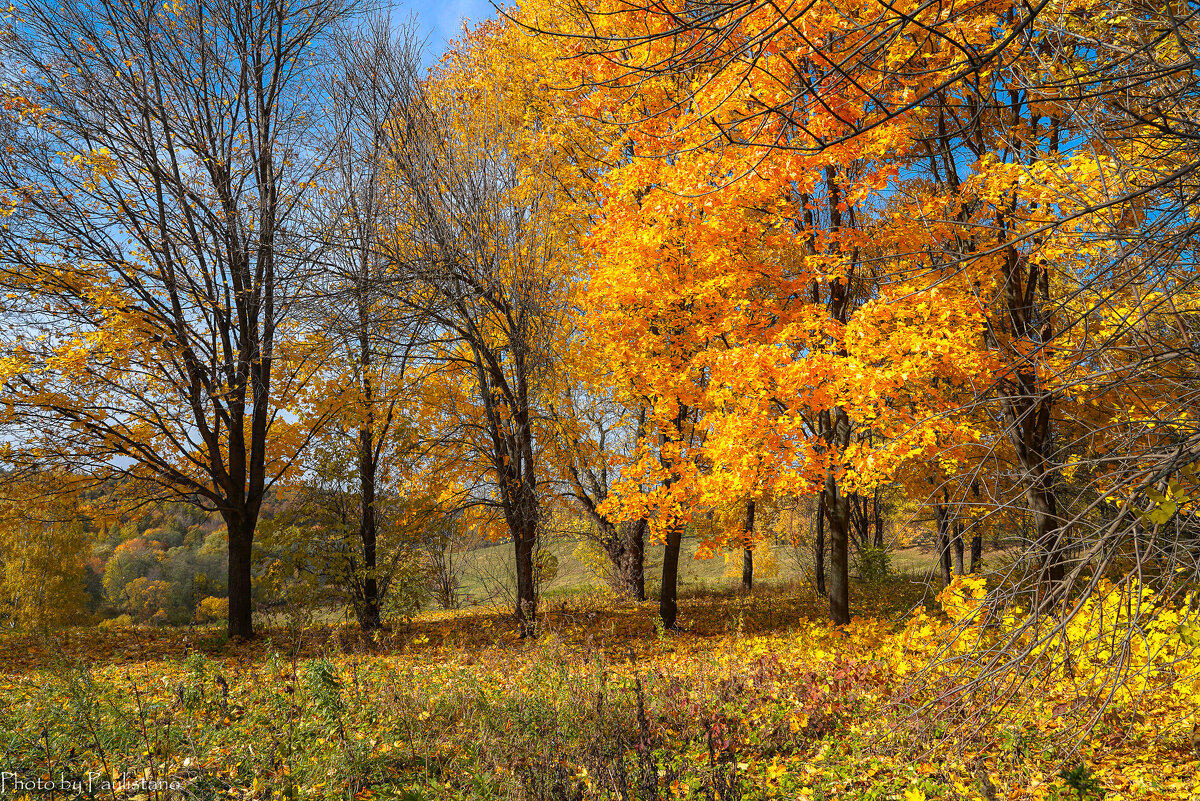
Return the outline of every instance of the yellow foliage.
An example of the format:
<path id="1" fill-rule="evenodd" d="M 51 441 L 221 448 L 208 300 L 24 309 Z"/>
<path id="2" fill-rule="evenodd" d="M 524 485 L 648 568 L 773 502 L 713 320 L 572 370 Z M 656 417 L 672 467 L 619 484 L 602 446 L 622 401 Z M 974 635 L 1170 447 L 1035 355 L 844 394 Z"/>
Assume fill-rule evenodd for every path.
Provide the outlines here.
<path id="1" fill-rule="evenodd" d="M 11 482 L 6 489 L 6 495 L 19 496 L 20 500 L 0 500 L 0 620 L 14 626 L 39 628 L 78 624 L 85 620 L 84 561 L 91 541 L 78 519 L 79 513 L 73 500 L 49 494 L 52 487 L 35 482 Z"/>
<path id="2" fill-rule="evenodd" d="M 20 713 L 8 721 L 18 731 L 58 735 L 62 715 L 38 718 L 37 709 L 62 706 L 44 668 L 65 656 L 88 655 L 92 682 L 129 701 L 126 711 L 135 717 L 134 686 L 145 703 L 169 705 L 204 681 L 214 701 L 209 710 L 180 712 L 171 725 L 185 727 L 188 749 L 163 755 L 162 772 L 185 773 L 184 759 L 198 760 L 239 788 L 234 763 L 255 764 L 264 781 L 288 779 L 305 798 L 342 798 L 350 766 L 335 760 L 349 741 L 379 760 L 409 759 L 414 752 L 439 755 L 450 769 L 421 794 L 437 801 L 472 798 L 470 781 L 487 774 L 507 793 L 545 729 L 565 719 L 586 732 L 598 692 L 636 718 L 635 692 L 643 694 L 649 736 L 681 773 L 671 776 L 678 796 L 688 799 L 706 774 L 712 721 L 721 720 L 739 778 L 764 801 L 862 797 L 868 787 L 881 799 L 1071 798 L 1061 760 L 1084 766 L 1092 784 L 1111 799 L 1194 798 L 1200 765 L 1189 741 L 1200 696 L 1200 667 L 1185 630 L 1196 623 L 1189 600 L 1164 606 L 1146 589 L 1100 586 L 1066 627 L 1060 649 L 1034 652 L 1018 666 L 1024 680 L 998 707 L 955 706 L 954 693 L 979 677 L 984 661 L 954 658 L 954 640 L 969 629 L 984 649 L 1033 621 L 1018 613 L 985 620 L 988 598 L 980 580 L 967 577 L 941 592 L 942 612 L 920 610 L 901 624 L 876 616 L 837 629 L 804 615 L 789 619 L 786 630 L 735 631 L 715 622 L 732 613 L 760 617 L 796 600 L 781 596 L 690 600 L 683 607 L 693 632 L 647 639 L 650 609 L 576 600 L 548 619 L 549 635 L 534 643 L 518 641 L 500 614 L 478 610 L 421 614 L 406 628 L 358 644 L 346 629 L 314 628 L 304 633 L 295 667 L 257 643 L 184 664 L 176 658 L 189 635 L 185 630 L 125 631 L 115 627 L 94 638 L 70 635 L 51 648 L 45 640 L 1 635 L 9 669 L 28 676 L 0 687 L 0 700 Z M 1122 650 L 1133 684 L 1116 694 L 1090 734 L 1077 742 L 1072 712 L 1089 715 L 1111 675 L 1108 645 L 1131 633 L 1130 601 L 1143 606 L 1142 645 Z M 582 770 L 589 743 L 559 729 L 552 762 L 598 793 L 602 777 Z M 258 747 L 290 719 L 299 720 L 309 739 L 281 765 L 255 761 Z M 936 758 L 912 759 L 912 751 L 930 747 L 927 725 L 940 717 L 968 725 L 949 729 Z M 228 684 L 229 714 L 220 708 L 219 675 Z M 607 719 L 603 733 L 611 738 L 616 719 Z M 353 691 L 354 705 L 335 706 Z"/>
<path id="3" fill-rule="evenodd" d="M 228 614 L 228 598 L 218 598 L 209 596 L 203 599 L 197 606 L 195 615 L 197 622 L 215 622 L 227 618 Z"/>

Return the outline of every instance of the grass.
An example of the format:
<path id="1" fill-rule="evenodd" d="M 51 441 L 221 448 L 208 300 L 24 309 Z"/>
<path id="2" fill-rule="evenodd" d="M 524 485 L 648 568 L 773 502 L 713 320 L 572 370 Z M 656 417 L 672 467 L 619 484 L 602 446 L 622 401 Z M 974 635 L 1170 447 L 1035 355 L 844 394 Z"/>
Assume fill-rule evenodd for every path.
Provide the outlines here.
<path id="1" fill-rule="evenodd" d="M 505 601 L 502 586 L 511 580 L 512 545 L 505 543 L 475 549 L 464 554 L 461 593 L 466 606 Z M 696 558 L 698 540 L 686 536 L 681 543 L 679 582 L 681 594 L 701 592 L 734 592 L 740 588 L 741 553 L 730 554 L 730 562 L 721 554 L 708 558 Z M 579 540 L 561 539 L 545 544 L 544 549 L 553 555 L 557 563 L 556 576 L 541 587 L 543 597 L 550 600 L 604 591 L 603 582 L 592 573 L 577 555 Z M 771 576 L 755 579 L 758 584 L 768 586 L 790 586 L 811 583 L 811 556 L 805 551 L 778 546 L 771 552 L 775 568 Z M 891 551 L 891 565 L 896 574 L 914 580 L 935 568 L 935 556 L 929 547 L 915 546 Z M 654 584 L 662 562 L 664 545 L 658 543 L 646 545 L 647 584 Z"/>

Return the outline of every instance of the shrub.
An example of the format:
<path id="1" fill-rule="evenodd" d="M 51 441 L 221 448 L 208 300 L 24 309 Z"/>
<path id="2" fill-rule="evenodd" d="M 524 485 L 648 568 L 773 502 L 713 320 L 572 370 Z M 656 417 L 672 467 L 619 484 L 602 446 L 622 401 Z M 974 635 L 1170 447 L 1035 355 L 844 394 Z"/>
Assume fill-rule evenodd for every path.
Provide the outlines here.
<path id="1" fill-rule="evenodd" d="M 229 602 L 227 598 L 219 598 L 210 596 L 205 598 L 198 604 L 195 615 L 197 622 L 203 623 L 214 622 L 227 619 Z"/>
<path id="2" fill-rule="evenodd" d="M 559 564 L 557 557 L 548 550 L 539 550 L 535 555 L 533 569 L 535 586 L 540 588 L 554 580 L 557 575 Z"/>
<path id="3" fill-rule="evenodd" d="M 881 583 L 892 575 L 891 559 L 889 551 L 882 547 L 864 547 L 859 549 L 855 557 L 856 568 L 863 582 L 869 584 Z"/>
<path id="4" fill-rule="evenodd" d="M 415 560 L 409 560 L 398 567 L 393 575 L 392 581 L 383 600 L 383 615 L 385 619 L 399 620 L 406 624 L 422 609 L 430 595 L 427 576 Z"/>

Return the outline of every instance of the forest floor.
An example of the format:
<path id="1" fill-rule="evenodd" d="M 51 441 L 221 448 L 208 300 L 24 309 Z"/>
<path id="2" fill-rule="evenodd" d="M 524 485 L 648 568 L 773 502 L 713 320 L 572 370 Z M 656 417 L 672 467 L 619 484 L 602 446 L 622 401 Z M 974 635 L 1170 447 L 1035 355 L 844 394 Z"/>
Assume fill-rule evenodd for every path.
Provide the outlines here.
<path id="1" fill-rule="evenodd" d="M 368 637 L 343 626 L 273 628 L 249 644 L 226 644 L 218 629 L 80 629 L 40 635 L 4 633 L 0 642 L 0 798 L 208 798 L 507 799 L 535 801 L 693 799 L 1083 799 L 1200 798 L 1200 765 L 1195 748 L 1196 695 L 1177 691 L 1193 677 L 1178 667 L 1134 698 L 1077 716 L 1092 695 L 1020 691 L 1006 703 L 984 711 L 950 702 L 946 680 L 920 670 L 930 652 L 916 639 L 938 629 L 939 611 L 912 614 L 926 592 L 919 582 L 902 580 L 883 587 L 855 587 L 858 619 L 844 630 L 823 623 L 823 605 L 804 587 L 765 588 L 750 595 L 695 591 L 681 601 L 683 632 L 655 631 L 656 607 L 582 595 L 546 601 L 536 639 L 519 640 L 504 612 L 485 608 L 422 614 L 410 624 Z"/>

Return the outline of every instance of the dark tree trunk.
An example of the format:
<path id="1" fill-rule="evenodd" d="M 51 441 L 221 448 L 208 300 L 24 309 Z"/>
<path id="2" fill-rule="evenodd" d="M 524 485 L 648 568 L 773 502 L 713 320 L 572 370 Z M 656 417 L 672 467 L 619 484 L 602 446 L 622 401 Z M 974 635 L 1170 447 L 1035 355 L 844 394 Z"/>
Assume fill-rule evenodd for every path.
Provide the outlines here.
<path id="1" fill-rule="evenodd" d="M 827 517 L 829 524 L 830 558 L 828 582 L 829 588 L 830 620 L 836 625 L 844 625 L 850 623 L 849 588 L 849 541 L 850 537 L 849 514 L 849 498 L 839 492 L 836 480 L 832 475 L 826 478 Z"/>
<path id="2" fill-rule="evenodd" d="M 257 519 L 235 514 L 225 514 L 224 518 L 228 532 L 228 595 L 229 605 L 227 633 L 230 639 L 248 639 L 253 636 L 251 579 L 252 573 L 252 548 Z"/>
<path id="3" fill-rule="evenodd" d="M 677 617 L 678 607 L 677 602 L 678 568 L 682 531 L 677 527 L 673 527 L 666 537 L 660 595 L 660 615 L 664 629 L 669 630 L 677 630 Z"/>
<path id="4" fill-rule="evenodd" d="M 513 534 L 516 572 L 516 585 L 515 613 L 521 637 L 533 635 L 536 618 L 537 590 L 534 563 L 534 551 L 536 546 L 539 524 L 539 508 L 531 469 L 526 475 L 516 474 L 510 482 L 509 508 L 511 516 L 507 522 Z M 528 440 L 524 444 L 524 461 L 532 469 L 533 462 Z"/>
<path id="5" fill-rule="evenodd" d="M 673 519 L 666 537 L 660 593 L 660 616 L 665 630 L 677 630 L 677 616 L 678 608 L 677 599 L 679 554 L 682 536 L 682 527 Z M 673 423 L 673 428 L 670 432 L 660 431 L 658 439 L 660 464 L 670 472 L 671 466 L 663 457 L 664 446 L 670 441 L 678 442 L 682 439 L 683 423 L 688 419 L 689 408 L 681 404 L 678 408 Z M 664 483 L 664 489 L 670 489 L 674 479 L 669 477 Z"/>
<path id="6" fill-rule="evenodd" d="M 835 473 L 831 472 L 825 478 L 825 493 L 826 513 L 829 523 L 830 557 L 828 582 L 831 623 L 844 626 L 850 622 L 849 577 L 850 499 L 840 491 Z M 844 454 L 851 438 L 851 423 L 846 411 L 839 406 L 819 414 L 819 431 L 827 449 L 836 455 Z M 848 276 L 847 281 L 829 281 L 827 306 L 830 317 L 843 325 L 847 323 L 851 301 Z M 837 170 L 829 165 L 825 170 L 830 231 L 836 235 L 841 231 L 844 205 L 837 181 Z M 846 356 L 844 344 L 838 344 L 837 355 Z M 850 257 L 851 271 L 858 257 L 856 253 Z"/>
<path id="7" fill-rule="evenodd" d="M 851 516 L 852 524 L 851 529 L 856 535 L 858 547 L 863 548 L 868 547 L 871 542 L 872 507 L 867 497 L 856 492 L 850 495 L 852 515 Z"/>
<path id="8" fill-rule="evenodd" d="M 753 551 L 756 502 L 752 499 L 747 502 L 744 532 L 744 541 L 742 575 L 742 590 L 749 593 L 753 587 Z"/>
<path id="9" fill-rule="evenodd" d="M 626 597 L 639 601 L 645 601 L 645 578 L 644 563 L 646 520 L 624 521 L 615 526 L 605 518 L 592 512 L 594 521 L 600 532 L 600 542 L 613 567 L 615 589 Z"/>
<path id="10" fill-rule="evenodd" d="M 825 505 L 825 495 L 823 489 L 819 496 L 817 514 L 817 531 L 814 549 L 814 567 L 817 592 L 822 596 L 827 595 L 827 591 L 825 567 L 826 542 Z"/>
<path id="11" fill-rule="evenodd" d="M 358 260 L 356 311 L 359 381 L 364 404 L 365 418 L 359 427 L 357 463 L 359 476 L 359 533 L 363 559 L 362 597 L 358 601 L 357 615 L 360 626 L 364 631 L 382 629 L 381 601 L 377 571 L 378 520 L 376 504 L 378 465 L 377 445 L 387 434 L 390 418 L 390 411 L 377 429 L 375 387 L 371 374 L 373 360 L 372 343 L 373 323 L 370 301 L 374 250 L 364 246 Z M 371 242 L 372 231 L 361 238 L 366 242 Z"/>
<path id="12" fill-rule="evenodd" d="M 648 523 L 643 519 L 621 525 L 625 530 L 625 561 L 622 572 L 630 597 L 638 601 L 646 601 L 645 584 L 645 534 Z"/>
<path id="13" fill-rule="evenodd" d="M 977 520 L 974 525 L 974 532 L 972 536 L 970 547 L 970 574 L 977 574 L 981 568 L 982 553 L 983 543 L 981 531 Z M 980 497 L 980 489 L 978 480 L 972 481 L 971 491 L 977 502 Z"/>
<path id="14" fill-rule="evenodd" d="M 514 544 L 516 575 L 516 598 L 514 611 L 521 637 L 526 637 L 532 635 L 536 613 L 536 593 L 533 558 L 536 539 L 536 531 L 522 530 L 514 538 Z"/>
<path id="15" fill-rule="evenodd" d="M 877 487 L 874 492 L 873 505 L 873 511 L 875 522 L 875 530 L 874 547 L 879 548 L 884 548 L 884 528 L 881 508 L 880 489 Z"/>
<path id="16" fill-rule="evenodd" d="M 376 510 L 376 466 L 374 456 L 375 439 L 371 427 L 367 426 L 360 431 L 360 482 L 361 504 L 360 537 L 363 550 L 364 580 L 362 597 L 357 611 L 360 627 L 364 630 L 374 630 L 382 627 L 381 604 L 377 574 L 377 540 L 378 532 Z"/>
<path id="17" fill-rule="evenodd" d="M 960 576 L 965 575 L 964 570 L 964 542 L 962 534 L 963 530 L 961 521 L 956 517 L 952 524 L 954 567 L 956 575 Z"/>
<path id="18" fill-rule="evenodd" d="M 1043 474 L 1032 485 L 1027 492 L 1034 519 L 1036 543 L 1042 557 L 1041 582 L 1051 590 L 1061 583 L 1065 576 L 1065 566 L 1062 525 L 1057 512 L 1057 503 L 1054 494 L 1046 487 L 1047 477 Z"/>
<path id="19" fill-rule="evenodd" d="M 952 564 L 951 560 L 949 511 L 943 503 L 936 503 L 935 509 L 937 536 L 938 559 L 940 568 L 943 586 L 949 585 L 952 580 Z"/>
<path id="20" fill-rule="evenodd" d="M 1049 303 L 1048 269 L 1010 244 L 1004 250 L 1005 294 L 1004 319 L 998 322 L 1012 335 L 1011 354 L 1014 367 L 1000 384 L 1000 397 L 1009 440 L 1013 444 L 1021 470 L 1024 492 L 1034 519 L 1034 543 L 1043 557 L 1039 581 L 1052 595 L 1065 576 L 1062 521 L 1059 517 L 1053 487 L 1056 470 L 1051 454 L 1053 393 L 1043 386 L 1036 367 L 1037 354 L 1028 352 L 1029 345 L 1040 347 L 1052 341 L 1053 333 L 1050 317 L 1038 306 Z M 1002 213 L 996 220 L 1002 241 L 1007 236 L 1008 220 Z"/>
<path id="21" fill-rule="evenodd" d="M 478 385 L 478 392 L 491 441 L 490 456 L 506 525 L 513 542 L 516 580 L 514 607 L 514 615 L 521 638 L 532 636 L 535 627 L 537 592 L 533 558 L 540 522 L 535 455 L 531 423 L 532 413 L 523 348 L 513 346 L 514 356 L 512 361 L 513 381 L 509 380 L 493 352 L 485 348 L 485 343 L 472 342 Z M 520 342 L 520 337 L 510 333 L 512 342 Z"/>

